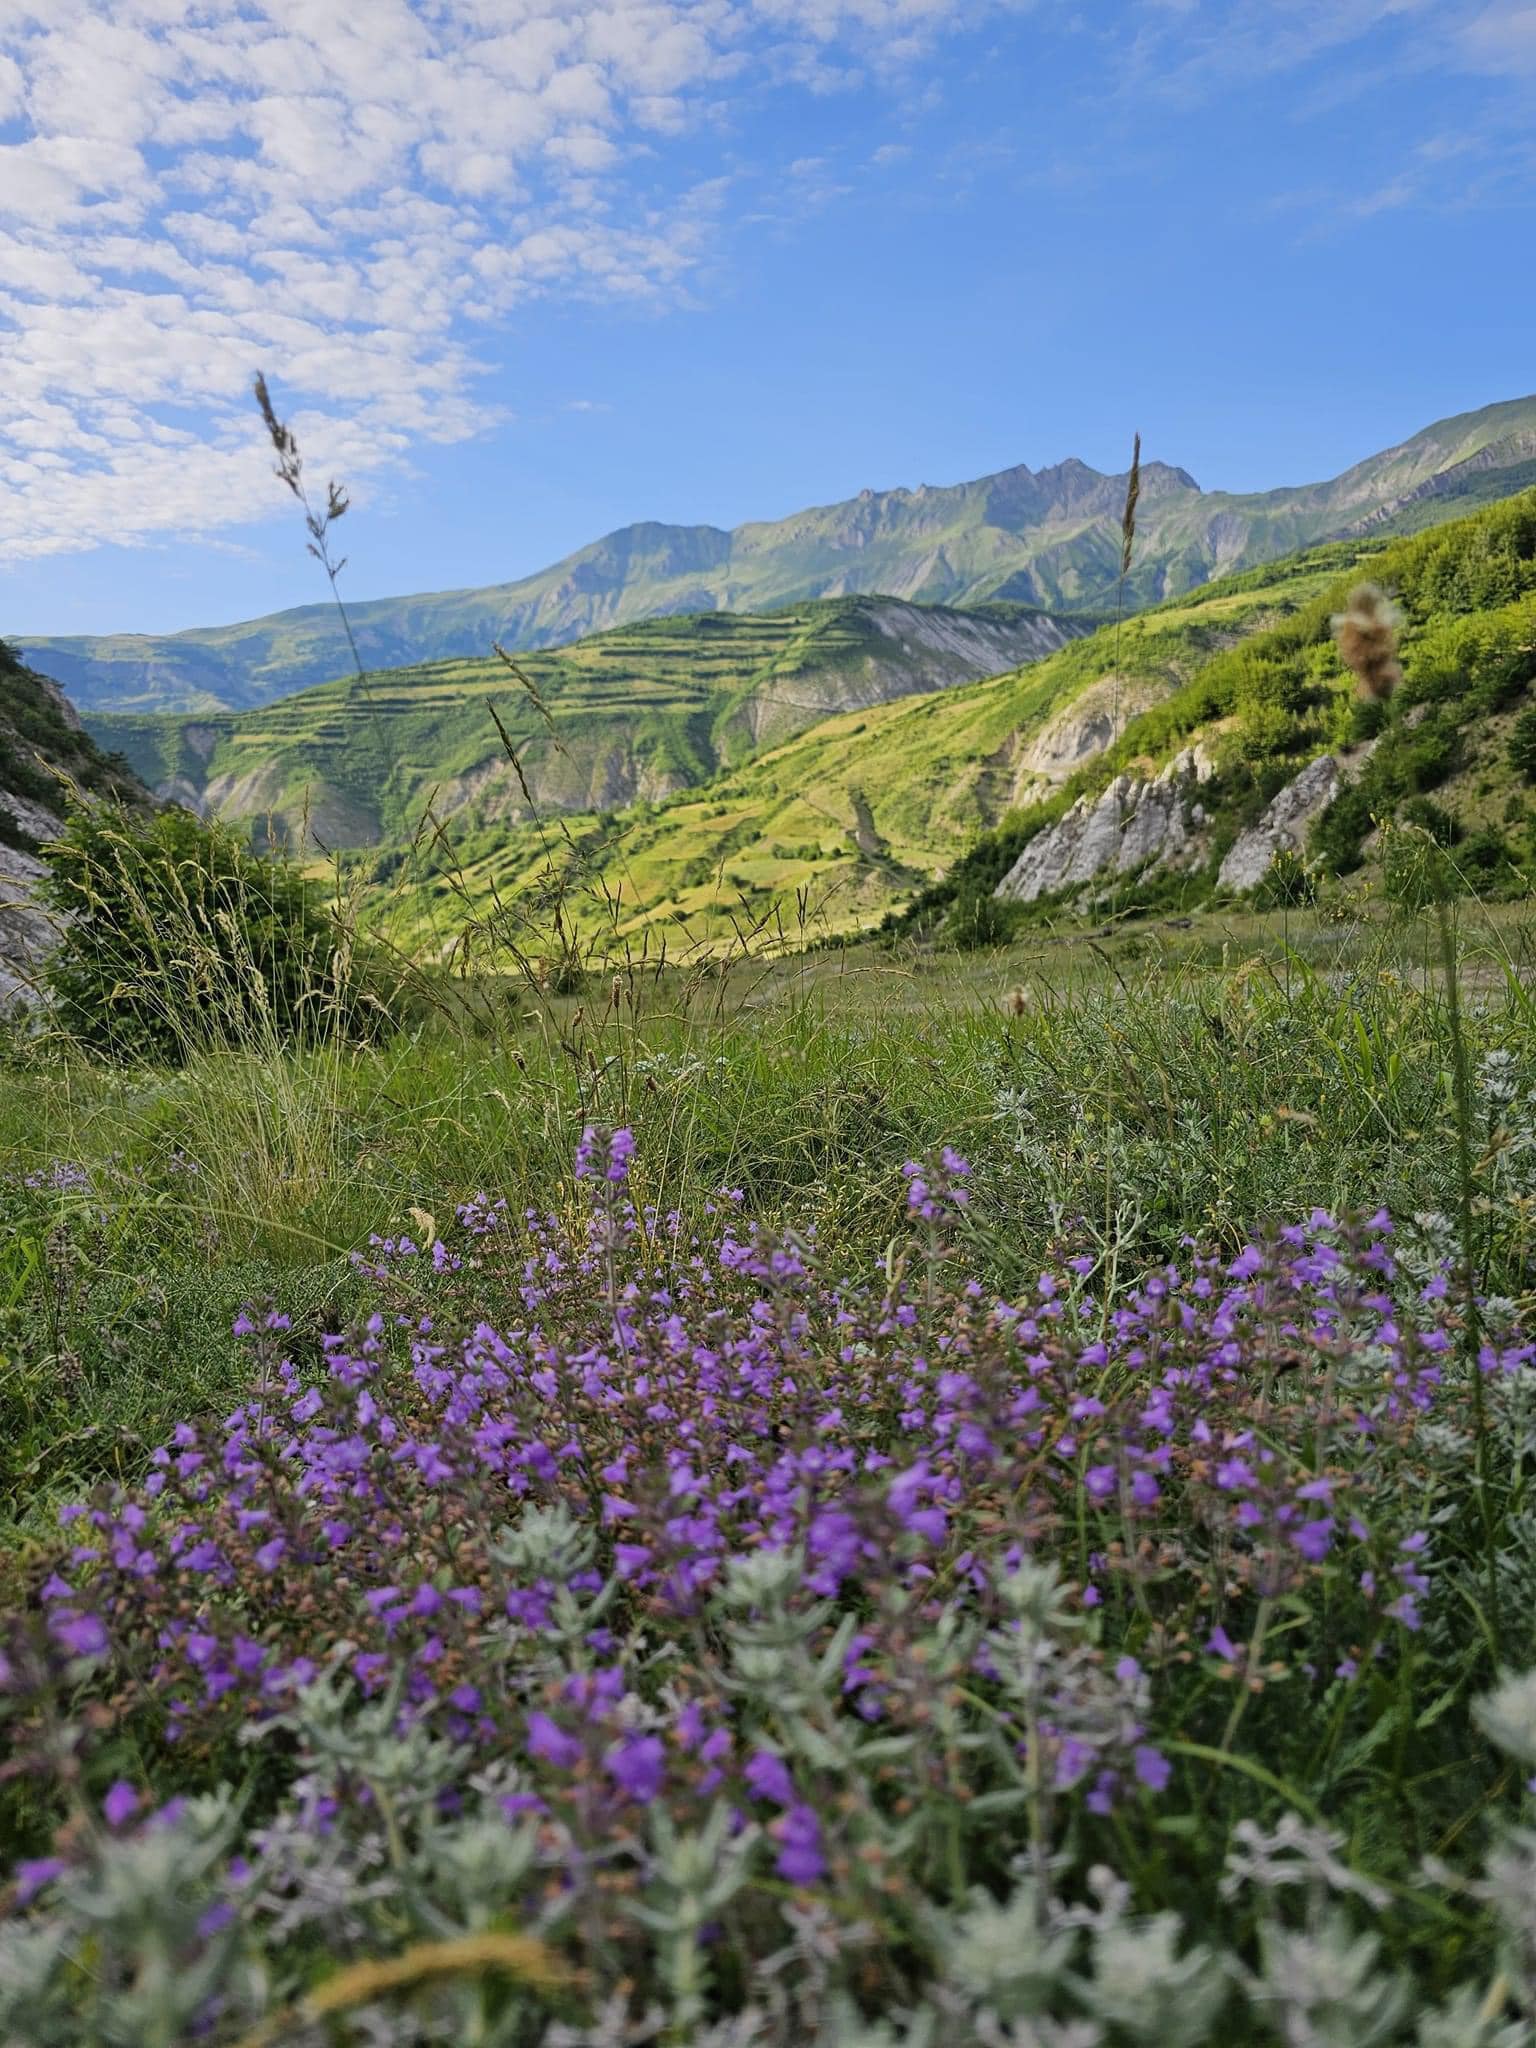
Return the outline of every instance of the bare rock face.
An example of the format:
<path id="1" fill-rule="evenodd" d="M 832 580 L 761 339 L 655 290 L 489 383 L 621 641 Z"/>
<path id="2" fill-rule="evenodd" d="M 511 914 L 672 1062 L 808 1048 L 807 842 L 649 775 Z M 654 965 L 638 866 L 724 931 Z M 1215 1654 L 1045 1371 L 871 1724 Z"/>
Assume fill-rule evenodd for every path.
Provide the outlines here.
<path id="1" fill-rule="evenodd" d="M 994 892 L 1000 900 L 1031 902 L 1043 895 L 1086 885 L 1107 874 L 1125 874 L 1148 865 L 1174 868 L 1197 860 L 1204 844 L 1205 811 L 1194 795 L 1200 783 L 1209 779 L 1215 764 L 1199 746 L 1181 752 L 1153 780 L 1122 773 L 1096 798 L 1081 798 L 1062 819 L 1032 841 Z"/>
<path id="2" fill-rule="evenodd" d="M 0 640 L 0 816 L 5 828 L 0 835 L 0 1011 L 13 1011 L 37 1000 L 43 962 L 57 940 L 58 928 L 38 889 L 47 872 L 46 849 L 61 834 L 65 790 L 79 791 L 84 796 L 118 797 L 135 806 L 149 800 L 138 780 L 104 755 L 85 734 L 78 716 L 55 683 L 26 669 Z M 50 798 L 38 800 L 39 769 Z M 48 776 L 56 780 L 61 794 L 55 805 Z"/>
<path id="3" fill-rule="evenodd" d="M 1253 890 L 1263 881 L 1278 854 L 1284 851 L 1300 854 L 1309 823 L 1329 805 L 1347 778 L 1343 764 L 1332 754 L 1318 756 L 1275 796 L 1258 823 L 1238 838 L 1222 861 L 1218 878 L 1221 888 L 1237 893 Z"/>
<path id="4" fill-rule="evenodd" d="M 45 863 L 35 855 L 0 844 L 0 1012 L 30 1005 L 36 998 L 41 966 L 57 935 L 51 914 L 37 896 L 37 885 L 46 872 Z M 41 818 L 28 818 L 25 829 L 34 831 Z M 46 836 L 51 837 L 58 830 L 57 820 Z M 13 796 L 6 807 L 20 806 Z"/>
<path id="5" fill-rule="evenodd" d="M 1033 784 L 1057 787 L 1079 767 L 1114 744 L 1130 721 L 1166 695 L 1166 686 L 1141 678 L 1119 678 L 1111 673 L 1089 686 L 1037 731 L 1019 757 L 1015 801 Z"/>

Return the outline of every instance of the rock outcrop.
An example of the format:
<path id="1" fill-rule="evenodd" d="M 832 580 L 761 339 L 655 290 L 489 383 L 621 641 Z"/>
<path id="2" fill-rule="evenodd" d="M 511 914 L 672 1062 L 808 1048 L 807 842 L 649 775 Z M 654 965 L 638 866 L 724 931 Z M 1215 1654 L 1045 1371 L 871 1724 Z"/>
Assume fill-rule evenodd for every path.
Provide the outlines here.
<path id="1" fill-rule="evenodd" d="M 1030 738 L 1017 757 L 1014 802 L 1023 802 L 1030 791 L 1057 787 L 1085 762 L 1108 749 L 1121 735 L 1130 722 L 1165 696 L 1170 685 L 1147 678 L 1119 677 L 1110 673 L 1088 686 L 1052 717 Z"/>
<path id="2" fill-rule="evenodd" d="M 65 790 L 71 787 L 87 795 L 117 796 L 132 802 L 147 801 L 147 791 L 85 735 L 76 712 L 54 683 L 24 668 L 0 641 L 0 1012 L 34 1001 L 43 960 L 56 939 L 56 926 L 37 889 L 46 872 L 45 847 L 61 830 Z"/>
<path id="3" fill-rule="evenodd" d="M 1219 886 L 1234 893 L 1244 893 L 1259 886 L 1280 852 L 1302 853 L 1308 826 L 1333 800 L 1339 790 L 1369 755 L 1369 747 L 1361 749 L 1349 764 L 1331 754 L 1320 755 L 1279 791 L 1257 824 L 1240 835 L 1222 861 L 1218 875 Z"/>
<path id="4" fill-rule="evenodd" d="M 1082 797 L 1062 819 L 1032 840 L 994 892 L 1003 901 L 1031 902 L 1043 895 L 1083 887 L 1109 874 L 1126 874 L 1145 867 L 1179 867 L 1193 864 L 1203 851 L 1206 816 L 1196 792 L 1215 770 L 1210 757 L 1198 746 L 1179 753 L 1154 780 L 1122 773 L 1096 798 Z"/>
<path id="5" fill-rule="evenodd" d="M 36 855 L 0 844 L 0 1014 L 31 1003 L 35 999 L 40 967 L 54 940 L 54 928 L 48 913 L 38 897 L 37 886 L 46 872 L 45 863 Z"/>

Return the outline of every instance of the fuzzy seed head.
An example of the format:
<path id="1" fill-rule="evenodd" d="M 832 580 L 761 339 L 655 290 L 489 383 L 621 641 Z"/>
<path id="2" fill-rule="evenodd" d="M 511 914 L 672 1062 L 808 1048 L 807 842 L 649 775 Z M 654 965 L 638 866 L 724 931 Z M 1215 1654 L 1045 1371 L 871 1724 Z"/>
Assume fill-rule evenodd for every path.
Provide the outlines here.
<path id="1" fill-rule="evenodd" d="M 1404 677 L 1397 655 L 1397 636 L 1403 615 L 1378 586 L 1365 582 L 1351 591 L 1345 612 L 1332 618 L 1332 628 L 1341 659 L 1356 677 L 1359 696 L 1384 702 L 1390 698 Z"/>

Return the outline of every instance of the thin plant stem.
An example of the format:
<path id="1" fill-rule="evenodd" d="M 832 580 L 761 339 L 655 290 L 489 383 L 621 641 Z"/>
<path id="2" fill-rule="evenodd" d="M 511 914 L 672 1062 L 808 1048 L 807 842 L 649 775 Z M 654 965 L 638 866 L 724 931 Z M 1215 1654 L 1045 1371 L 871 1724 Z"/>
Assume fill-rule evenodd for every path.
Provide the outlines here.
<path id="1" fill-rule="evenodd" d="M 1453 1097 L 1456 1129 L 1459 1237 L 1464 1295 L 1464 1347 L 1471 1378 L 1476 1449 L 1476 1484 L 1483 1530 L 1491 1633 L 1497 1656 L 1503 1642 L 1497 1566 L 1497 1524 L 1492 1496 L 1491 1439 L 1480 1355 L 1482 1333 L 1474 1206 L 1475 1178 L 1470 1075 L 1462 1016 L 1454 921 L 1443 883 L 1437 888 L 1435 908 L 1452 1059 Z"/>

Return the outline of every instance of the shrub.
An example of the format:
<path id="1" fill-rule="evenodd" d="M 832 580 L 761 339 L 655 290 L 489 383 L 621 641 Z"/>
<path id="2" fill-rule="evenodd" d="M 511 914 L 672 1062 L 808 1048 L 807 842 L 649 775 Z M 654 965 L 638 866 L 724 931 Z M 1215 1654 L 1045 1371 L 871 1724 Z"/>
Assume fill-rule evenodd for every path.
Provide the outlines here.
<path id="1" fill-rule="evenodd" d="M 1418 796 L 1408 800 L 1402 805 L 1400 815 L 1403 821 L 1421 827 L 1439 846 L 1448 847 L 1456 845 L 1463 835 L 1459 820 L 1451 813 L 1428 797 Z"/>
<path id="2" fill-rule="evenodd" d="M 1316 875 L 1291 848 L 1280 848 L 1254 893 L 1254 907 L 1261 910 L 1310 906 L 1317 901 L 1318 883 Z"/>
<path id="3" fill-rule="evenodd" d="M 179 1063 L 197 1049 L 220 1045 L 260 1046 L 360 1034 L 387 1016 L 382 975 L 294 865 L 282 857 L 257 855 L 232 830 L 171 807 L 144 817 L 115 803 L 74 805 L 52 854 L 44 893 L 62 928 L 46 974 L 60 1022 L 81 1042 L 113 1058 Z"/>
<path id="4" fill-rule="evenodd" d="M 1455 864 L 1467 883 L 1479 895 L 1511 893 L 1521 887 L 1522 877 L 1507 843 L 1501 833 L 1490 826 L 1468 836 L 1456 847 Z"/>
<path id="5" fill-rule="evenodd" d="M 1342 700 L 1346 719 L 1340 744 L 1353 747 L 1378 738 L 1386 728 L 1389 721 L 1390 708 L 1388 703 L 1378 698 L 1351 696 Z"/>
<path id="6" fill-rule="evenodd" d="M 1536 706 L 1522 713 L 1515 723 L 1510 737 L 1508 753 L 1511 766 L 1527 781 L 1536 782 Z"/>
<path id="7" fill-rule="evenodd" d="M 983 883 L 973 882 L 954 898 L 944 925 L 945 935 L 961 950 L 976 950 L 1006 944 L 1013 935 L 1020 921 L 1020 907 L 1000 900 Z"/>
<path id="8" fill-rule="evenodd" d="M 1357 784 L 1343 789 L 1313 823 L 1308 834 L 1308 850 L 1324 868 L 1337 875 L 1346 875 L 1361 864 L 1363 841 L 1372 829 L 1373 818 L 1370 800 Z"/>

